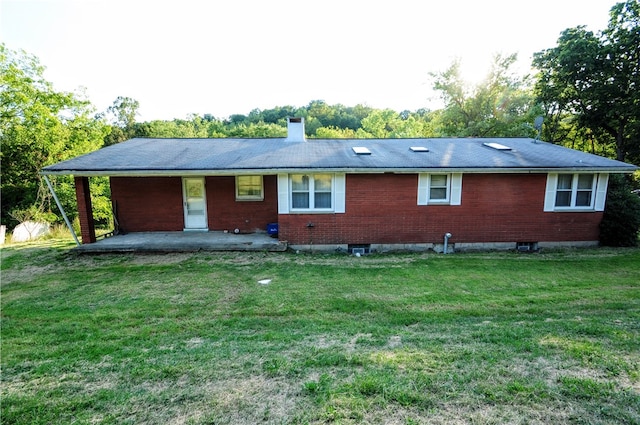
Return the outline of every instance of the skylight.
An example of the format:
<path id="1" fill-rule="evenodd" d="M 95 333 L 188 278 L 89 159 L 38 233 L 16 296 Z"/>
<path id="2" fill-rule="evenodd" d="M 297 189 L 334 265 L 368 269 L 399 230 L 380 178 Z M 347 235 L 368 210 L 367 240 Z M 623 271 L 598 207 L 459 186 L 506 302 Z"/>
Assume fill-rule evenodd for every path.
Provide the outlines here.
<path id="1" fill-rule="evenodd" d="M 429 149 L 425 147 L 421 146 L 414 146 L 410 147 L 410 150 L 414 152 L 429 152 Z"/>
<path id="2" fill-rule="evenodd" d="M 487 143 L 483 143 L 483 145 L 497 150 L 508 151 L 512 150 L 512 148 L 508 146 L 503 145 L 498 143 L 493 142 L 489 142 Z"/>
<path id="3" fill-rule="evenodd" d="M 368 148 L 364 147 L 352 147 L 352 151 L 353 150 L 355 154 L 360 155 L 370 155 L 371 153 L 371 152 Z"/>

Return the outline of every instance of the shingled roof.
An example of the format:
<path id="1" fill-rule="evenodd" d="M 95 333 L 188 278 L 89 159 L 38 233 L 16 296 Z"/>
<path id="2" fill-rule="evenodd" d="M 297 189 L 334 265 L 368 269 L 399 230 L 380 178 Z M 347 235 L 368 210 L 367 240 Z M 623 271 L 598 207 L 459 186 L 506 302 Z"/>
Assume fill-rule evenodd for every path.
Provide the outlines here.
<path id="1" fill-rule="evenodd" d="M 639 169 L 633 165 L 529 138 L 432 138 L 410 139 L 310 139 L 292 142 L 282 138 L 252 139 L 182 139 L 136 138 L 85 155 L 45 167 L 41 172 L 48 175 L 63 174 L 82 176 L 210 175 L 255 174 L 274 174 L 282 172 L 317 171 L 374 173 L 381 172 L 426 172 L 430 171 L 485 172 L 543 172 L 556 171 L 631 172 Z M 357 147 L 366 149 L 353 150 Z"/>

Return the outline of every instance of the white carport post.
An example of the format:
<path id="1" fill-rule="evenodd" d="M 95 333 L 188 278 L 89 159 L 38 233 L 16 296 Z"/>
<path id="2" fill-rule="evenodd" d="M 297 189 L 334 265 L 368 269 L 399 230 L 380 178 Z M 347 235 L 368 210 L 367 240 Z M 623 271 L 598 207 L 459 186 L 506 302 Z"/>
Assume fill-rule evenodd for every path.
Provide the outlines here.
<path id="1" fill-rule="evenodd" d="M 43 177 L 54 199 L 59 210 L 62 214 L 63 218 L 69 229 L 78 247 L 81 245 L 73 228 L 56 194 L 50 181 L 47 176 L 43 174 Z"/>

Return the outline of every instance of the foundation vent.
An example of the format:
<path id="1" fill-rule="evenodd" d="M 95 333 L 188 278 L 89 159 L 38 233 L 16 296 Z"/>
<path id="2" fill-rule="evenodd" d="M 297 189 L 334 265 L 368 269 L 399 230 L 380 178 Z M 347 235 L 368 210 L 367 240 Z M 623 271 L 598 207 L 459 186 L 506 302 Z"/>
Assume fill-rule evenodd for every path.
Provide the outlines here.
<path id="1" fill-rule="evenodd" d="M 538 242 L 517 242 L 516 245 L 516 250 L 519 252 L 533 252 L 538 251 Z"/>
<path id="2" fill-rule="evenodd" d="M 348 247 L 348 252 L 351 254 L 355 255 L 357 254 L 362 255 L 369 254 L 371 251 L 371 245 L 369 244 L 349 244 Z"/>

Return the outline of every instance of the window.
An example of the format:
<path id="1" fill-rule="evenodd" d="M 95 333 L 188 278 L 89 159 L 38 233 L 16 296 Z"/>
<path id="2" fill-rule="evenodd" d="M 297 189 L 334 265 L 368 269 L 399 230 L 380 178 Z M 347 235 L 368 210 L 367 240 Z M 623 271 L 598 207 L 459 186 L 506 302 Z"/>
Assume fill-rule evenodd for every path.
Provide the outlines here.
<path id="1" fill-rule="evenodd" d="M 594 199 L 593 194 L 595 184 L 595 175 L 591 174 L 558 174 L 555 204 L 555 208 L 592 208 Z"/>
<path id="2" fill-rule="evenodd" d="M 321 173 L 317 174 L 278 174 L 278 214 L 301 213 L 345 213 L 346 207 L 346 177 L 344 173 Z"/>
<path id="3" fill-rule="evenodd" d="M 547 177 L 547 184 L 544 211 L 603 211 L 605 201 L 608 182 L 608 174 L 579 173 L 573 174 L 560 174 L 550 173 Z"/>
<path id="4" fill-rule="evenodd" d="M 429 202 L 447 202 L 449 198 L 449 176 L 445 174 L 441 175 L 436 174 L 430 176 L 429 193 Z"/>
<path id="5" fill-rule="evenodd" d="M 295 174 L 291 176 L 291 209 L 306 209 L 315 210 L 319 209 L 330 210 L 332 207 L 332 176 L 329 174 L 323 174 L 307 175 Z"/>
<path id="6" fill-rule="evenodd" d="M 418 205 L 430 205 L 437 204 L 460 205 L 461 201 L 462 173 L 454 173 L 452 174 L 419 174 L 418 185 Z"/>
<path id="7" fill-rule="evenodd" d="M 249 175 L 245 176 L 236 176 L 236 200 L 264 200 L 263 187 L 263 179 L 261 175 Z"/>

